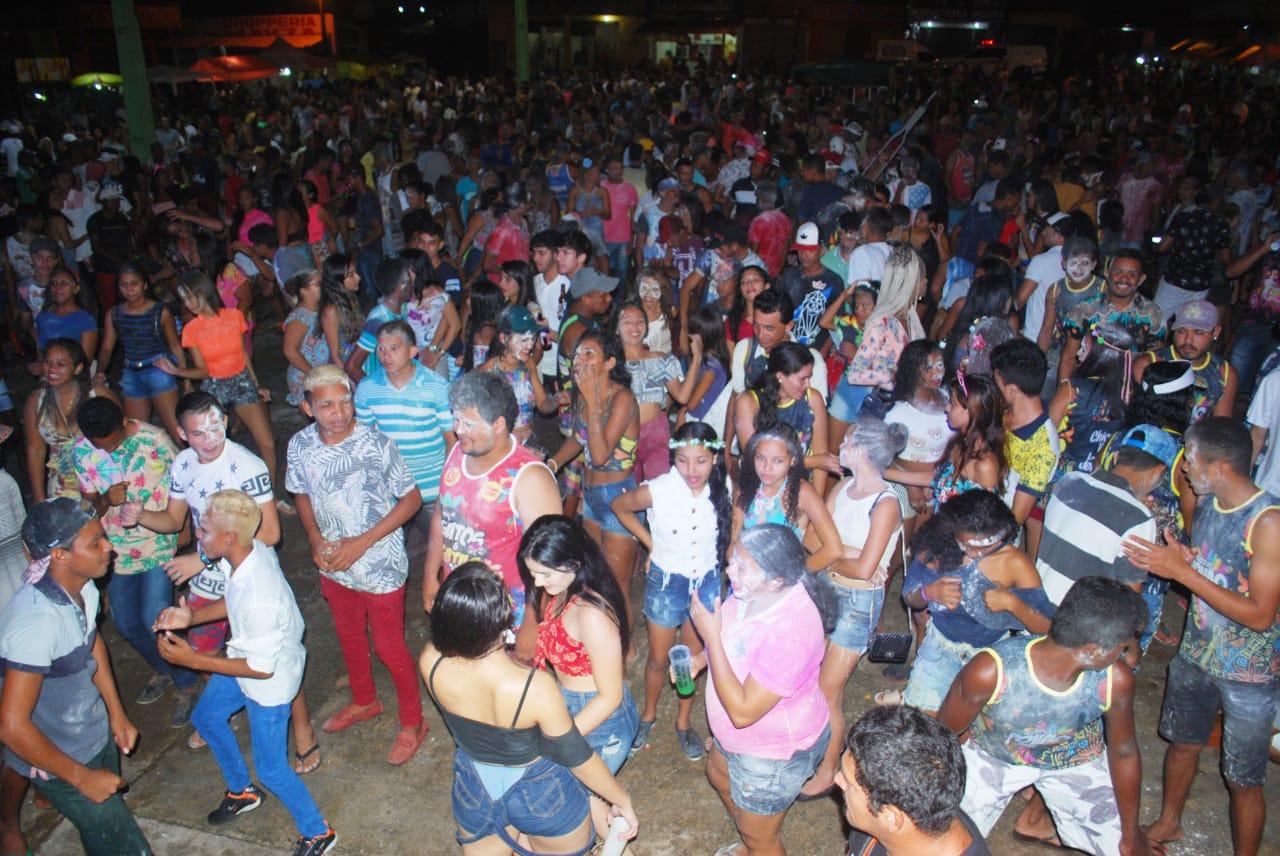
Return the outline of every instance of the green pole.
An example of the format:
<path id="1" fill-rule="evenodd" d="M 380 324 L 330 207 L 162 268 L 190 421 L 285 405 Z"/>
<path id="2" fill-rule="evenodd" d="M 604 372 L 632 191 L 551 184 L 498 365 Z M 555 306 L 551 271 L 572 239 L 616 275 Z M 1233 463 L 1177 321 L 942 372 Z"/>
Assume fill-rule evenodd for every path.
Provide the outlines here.
<path id="1" fill-rule="evenodd" d="M 527 83 L 529 78 L 528 31 L 527 0 L 514 0 L 515 55 L 516 61 L 516 77 L 518 83 Z"/>
<path id="2" fill-rule="evenodd" d="M 150 161 L 150 145 L 156 138 L 153 112 L 139 26 L 133 0 L 111 0 L 112 15 L 116 38 L 120 71 L 123 78 L 122 89 L 132 151 L 144 164 Z"/>

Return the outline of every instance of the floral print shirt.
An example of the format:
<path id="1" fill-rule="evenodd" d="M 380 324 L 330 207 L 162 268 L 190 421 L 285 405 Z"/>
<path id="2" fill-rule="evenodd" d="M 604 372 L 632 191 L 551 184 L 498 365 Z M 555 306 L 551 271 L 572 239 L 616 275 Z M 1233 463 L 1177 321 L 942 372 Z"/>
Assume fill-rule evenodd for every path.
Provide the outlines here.
<path id="1" fill-rule="evenodd" d="M 899 320 L 892 316 L 882 316 L 868 321 L 856 353 L 849 365 L 846 375 L 847 384 L 860 386 L 892 387 L 899 357 L 909 341 L 908 333 Z"/>

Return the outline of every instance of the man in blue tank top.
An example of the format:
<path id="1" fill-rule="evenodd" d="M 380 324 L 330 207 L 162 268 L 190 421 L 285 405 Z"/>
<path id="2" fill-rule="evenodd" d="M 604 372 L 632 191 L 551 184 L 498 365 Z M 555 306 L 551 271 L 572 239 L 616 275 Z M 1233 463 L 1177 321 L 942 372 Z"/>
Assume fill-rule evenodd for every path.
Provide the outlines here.
<path id="1" fill-rule="evenodd" d="M 1182 837 L 1181 815 L 1198 767 L 1198 759 L 1220 711 L 1222 715 L 1221 763 L 1229 794 L 1233 849 L 1236 854 L 1257 854 L 1265 823 L 1264 793 L 1271 725 L 1276 714 L 1280 667 L 1280 499 L 1257 487 L 1250 476 L 1253 455 L 1248 428 L 1234 419 L 1210 416 L 1187 431 L 1184 461 L 1189 483 L 1199 500 L 1193 522 L 1190 547 L 1159 546 L 1134 538 L 1126 548 L 1135 566 L 1185 586 L 1193 596 L 1178 654 L 1170 664 L 1160 723 L 1160 734 L 1170 742 L 1164 765 L 1163 800 L 1160 818 L 1147 831 L 1152 840 L 1173 841 Z"/>
<path id="2" fill-rule="evenodd" d="M 1075 848 L 1096 855 L 1152 853 L 1139 822 L 1142 771 L 1133 713 L 1135 683 L 1130 664 L 1137 660 L 1139 635 L 1146 624 L 1147 611 L 1141 595 L 1119 582 L 1101 577 L 1087 577 L 1074 584 L 1059 606 L 1047 636 L 1010 636 L 976 654 L 957 676 L 938 714 L 939 721 L 957 734 L 971 734 L 963 749 L 967 775 L 961 807 L 984 836 L 989 834 L 1014 794 L 1033 784 L 1052 814 L 1059 835 L 1041 839 L 1015 831 L 1014 835 L 1030 842 Z"/>

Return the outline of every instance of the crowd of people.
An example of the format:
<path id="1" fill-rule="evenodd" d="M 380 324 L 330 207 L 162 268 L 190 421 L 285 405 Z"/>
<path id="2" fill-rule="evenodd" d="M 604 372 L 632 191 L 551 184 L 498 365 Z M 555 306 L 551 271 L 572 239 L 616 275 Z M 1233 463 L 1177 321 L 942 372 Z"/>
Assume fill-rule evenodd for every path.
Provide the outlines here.
<path id="1" fill-rule="evenodd" d="M 464 853 L 587 853 L 605 836 L 644 836 L 646 806 L 633 804 L 620 771 L 660 739 L 700 763 L 739 835 L 716 856 L 783 854 L 783 821 L 793 804 L 841 794 L 849 853 L 977 856 L 1015 793 L 1017 839 L 1100 854 L 1156 854 L 1183 835 L 1183 814 L 1204 746 L 1220 743 L 1233 851 L 1256 854 L 1263 836 L 1268 756 L 1280 758 L 1280 452 L 1280 203 L 1275 90 L 1208 67 L 1093 68 L 1056 78 L 928 71 L 855 99 L 742 69 L 659 66 L 514 84 L 429 73 L 295 89 L 268 85 L 199 90 L 166 102 L 149 152 L 131 151 L 123 119 L 98 103 L 1 124 L 7 383 L 0 400 L 26 472 L 0 473 L 2 508 L 26 550 L 3 552 L 0 850 L 24 852 L 20 813 L 29 783 L 76 826 L 88 854 L 151 852 L 121 796 L 119 756 L 138 740 L 127 707 L 171 697 L 170 723 L 214 758 L 226 785 L 207 821 L 222 825 L 276 797 L 297 825 L 297 856 L 328 853 L 338 835 L 304 782 L 323 758 L 302 685 L 308 650 L 291 581 L 318 571 L 351 697 L 318 731 L 339 733 L 383 714 L 371 656 L 391 675 L 399 728 L 385 760 L 399 767 L 421 750 L 434 704 L 454 739 L 452 819 Z M 1135 677 L 1151 644 L 1175 648 L 1160 703 L 1159 732 L 1167 743 L 1158 811 L 1144 811 Z M 118 635 L 153 672 L 134 700 L 120 699 L 98 618 L 106 601 Z M 431 639 L 415 663 L 406 639 L 406 595 L 419 558 Z M 863 661 L 887 662 L 870 710 L 845 691 Z M 282 569 L 276 548 L 288 531 L 308 544 L 305 566 Z M 657 729 L 661 695 L 680 686 L 672 732 Z M 251 774 L 231 724 L 242 709 L 253 745 Z M 307 425 L 283 437 L 277 415 L 288 407 Z"/>

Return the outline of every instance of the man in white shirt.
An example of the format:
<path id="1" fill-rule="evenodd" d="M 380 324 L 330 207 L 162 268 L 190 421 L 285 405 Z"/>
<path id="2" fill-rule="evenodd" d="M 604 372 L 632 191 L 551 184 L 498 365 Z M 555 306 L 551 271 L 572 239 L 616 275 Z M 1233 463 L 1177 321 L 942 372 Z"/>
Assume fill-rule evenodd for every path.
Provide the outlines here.
<path id="1" fill-rule="evenodd" d="M 1025 318 L 1022 328 L 1022 335 L 1035 341 L 1042 327 L 1045 311 L 1045 297 L 1050 285 L 1063 278 L 1062 247 L 1066 239 L 1074 235 L 1074 219 L 1066 213 L 1058 212 L 1047 217 L 1042 233 L 1046 250 L 1037 255 L 1029 262 L 1023 282 L 1017 294 L 1017 305 L 1025 308 Z"/>
<path id="2" fill-rule="evenodd" d="M 258 502 L 241 490 L 222 490 L 209 497 L 206 512 L 197 532 L 202 553 L 221 566 L 228 580 L 223 600 L 193 611 L 185 601 L 164 611 L 156 621 L 161 655 L 175 665 L 212 674 L 191 719 L 207 742 L 228 786 L 221 803 L 208 817 L 209 824 L 220 825 L 259 807 L 266 796 L 252 781 L 229 719 L 237 710 L 246 709 L 257 772 L 264 786 L 283 803 L 293 817 L 300 837 L 294 854 L 319 856 L 335 846 L 338 834 L 326 822 L 305 784 L 287 762 L 287 745 L 291 703 L 301 685 L 306 656 L 302 638 L 305 624 L 273 549 L 253 539 L 263 517 Z M 224 654 L 196 652 L 187 641 L 172 632 L 226 617 L 233 631 Z"/>
<path id="3" fill-rule="evenodd" d="M 532 236 L 530 244 L 533 264 L 537 272 L 534 278 L 534 292 L 540 310 L 549 330 L 546 343 L 537 367 L 545 385 L 556 378 L 558 349 L 557 340 L 563 311 L 570 285 L 570 279 L 560 271 L 557 259 L 558 251 L 562 242 L 559 234 L 553 230 L 545 230 Z"/>
<path id="4" fill-rule="evenodd" d="M 1246 420 L 1251 432 L 1255 462 L 1260 458 L 1253 480 L 1259 487 L 1273 494 L 1280 495 L 1280 422 L 1280 370 L 1272 370 L 1260 382 L 1248 409 Z"/>
<path id="5" fill-rule="evenodd" d="M 734 393 L 741 393 L 753 386 L 765 370 L 770 350 L 785 341 L 793 341 L 792 332 L 794 309 L 793 302 L 785 292 L 770 288 L 759 294 L 753 306 L 753 337 L 736 342 L 731 358 L 730 383 Z M 825 360 L 817 350 L 809 348 L 814 360 L 814 371 L 810 384 L 826 401 L 829 389 Z"/>
<path id="6" fill-rule="evenodd" d="M 853 250 L 849 260 L 846 284 L 851 286 L 866 281 L 877 282 L 881 280 L 891 248 L 886 239 L 893 228 L 893 219 L 886 208 L 871 208 L 866 213 L 860 227 L 861 244 Z"/>

